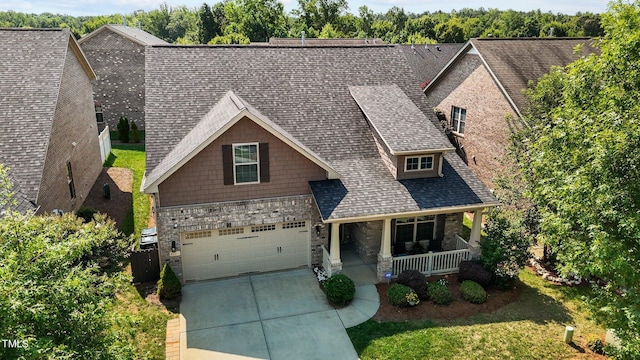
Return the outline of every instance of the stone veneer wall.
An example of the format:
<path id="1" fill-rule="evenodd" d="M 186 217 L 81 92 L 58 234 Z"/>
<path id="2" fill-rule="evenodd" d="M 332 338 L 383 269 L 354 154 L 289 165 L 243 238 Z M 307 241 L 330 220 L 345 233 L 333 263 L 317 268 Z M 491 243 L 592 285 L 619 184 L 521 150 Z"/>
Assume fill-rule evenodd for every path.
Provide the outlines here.
<path id="1" fill-rule="evenodd" d="M 377 256 L 380 250 L 383 221 L 373 221 L 369 222 L 363 222 L 353 223 L 350 228 L 352 237 L 358 253 L 366 264 L 375 264 L 377 260 Z"/>
<path id="2" fill-rule="evenodd" d="M 170 265 L 178 277 L 183 280 L 182 275 L 181 256 L 170 256 L 172 240 L 176 242 L 176 251 L 180 251 L 180 234 L 186 232 L 247 226 L 259 224 L 271 224 L 290 221 L 310 219 L 311 249 L 311 262 L 313 266 L 322 264 L 322 246 L 328 246 L 327 226 L 323 226 L 317 207 L 311 195 L 303 195 L 287 197 L 193 205 L 178 207 L 157 208 L 156 214 L 160 260 L 161 266 L 166 263 Z M 316 225 L 320 225 L 320 234 L 318 235 L 316 229 Z"/>
<path id="3" fill-rule="evenodd" d="M 445 214 L 446 218 L 444 226 L 444 234 L 442 242 L 442 248 L 446 251 L 451 250 L 455 250 L 456 244 L 456 240 L 455 235 L 461 233 L 463 222 L 463 213 L 453 213 L 449 214 Z"/>

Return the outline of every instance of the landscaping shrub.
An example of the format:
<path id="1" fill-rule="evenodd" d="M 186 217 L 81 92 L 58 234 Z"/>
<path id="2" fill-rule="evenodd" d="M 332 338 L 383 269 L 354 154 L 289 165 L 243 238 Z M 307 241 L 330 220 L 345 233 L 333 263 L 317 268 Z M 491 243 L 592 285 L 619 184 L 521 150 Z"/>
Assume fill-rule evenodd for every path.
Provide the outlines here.
<path id="1" fill-rule="evenodd" d="M 605 353 L 604 348 L 604 344 L 602 340 L 599 336 L 594 334 L 590 334 L 587 338 L 587 345 L 591 351 L 595 352 L 593 353 L 601 354 L 601 355 Z"/>
<path id="2" fill-rule="evenodd" d="M 475 282 L 479 284 L 484 288 L 489 287 L 492 282 L 492 274 L 483 267 L 480 263 L 473 261 L 462 261 L 459 265 L 458 281 L 462 282 L 466 280 L 470 280 Z"/>
<path id="3" fill-rule="evenodd" d="M 396 283 L 407 286 L 414 290 L 420 299 L 424 300 L 428 299 L 427 284 L 426 278 L 423 274 L 416 270 L 405 270 L 397 277 Z"/>
<path id="4" fill-rule="evenodd" d="M 90 222 L 98 211 L 90 207 L 88 207 L 82 206 L 81 208 L 76 211 L 76 216 L 83 219 L 84 222 L 86 223 Z"/>
<path id="5" fill-rule="evenodd" d="M 343 274 L 339 274 L 329 277 L 324 283 L 323 290 L 328 299 L 331 303 L 340 305 L 347 304 L 353 300 L 355 293 L 355 284 L 349 277 Z"/>
<path id="6" fill-rule="evenodd" d="M 141 141 L 141 137 L 140 132 L 137 125 L 133 119 L 130 123 L 130 127 L 132 139 L 134 143 L 138 143 Z"/>
<path id="7" fill-rule="evenodd" d="M 390 304 L 400 307 L 406 307 L 410 306 L 409 301 L 410 298 L 413 298 L 418 301 L 418 297 L 414 290 L 408 286 L 397 283 L 395 283 L 388 289 L 387 294 Z"/>
<path id="8" fill-rule="evenodd" d="M 427 288 L 430 301 L 431 300 L 436 304 L 442 305 L 446 305 L 452 302 L 452 298 L 451 293 L 447 286 L 442 283 L 438 282 L 428 283 Z"/>
<path id="9" fill-rule="evenodd" d="M 463 299 L 475 304 L 481 304 L 485 302 L 487 298 L 487 294 L 483 287 L 479 284 L 473 281 L 469 280 L 462 281 L 460 288 L 460 293 Z"/>
<path id="10" fill-rule="evenodd" d="M 158 282 L 158 287 L 157 292 L 161 299 L 174 299 L 178 298 L 181 294 L 181 284 L 179 280 L 169 265 L 165 264 L 161 272 L 159 281 Z"/>
<path id="11" fill-rule="evenodd" d="M 119 137 L 119 140 L 125 143 L 129 143 L 129 135 L 130 127 L 128 119 L 125 117 L 120 117 L 117 125 L 117 129 Z"/>

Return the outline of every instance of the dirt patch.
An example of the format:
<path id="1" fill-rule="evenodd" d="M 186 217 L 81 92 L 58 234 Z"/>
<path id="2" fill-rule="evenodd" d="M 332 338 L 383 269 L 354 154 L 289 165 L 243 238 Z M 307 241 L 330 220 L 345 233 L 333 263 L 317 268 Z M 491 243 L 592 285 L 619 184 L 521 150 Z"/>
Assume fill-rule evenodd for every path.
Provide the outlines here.
<path id="1" fill-rule="evenodd" d="M 137 290 L 141 297 L 145 299 L 150 303 L 161 308 L 168 313 L 179 313 L 179 307 L 181 299 L 180 297 L 176 299 L 171 300 L 161 299 L 157 293 L 157 282 L 147 282 L 145 283 L 134 284 Z"/>
<path id="2" fill-rule="evenodd" d="M 450 320 L 467 317 L 481 313 L 490 313 L 506 305 L 515 301 L 520 297 L 521 289 L 516 282 L 514 289 L 507 291 L 492 289 L 487 290 L 487 301 L 483 304 L 473 304 L 462 299 L 460 295 L 460 285 L 456 274 L 444 276 L 432 277 L 426 279 L 430 282 L 436 281 L 442 278 L 446 279 L 448 283 L 448 287 L 452 294 L 453 302 L 448 305 L 438 305 L 426 300 L 422 300 L 417 306 L 406 308 L 401 308 L 391 305 L 388 300 L 387 291 L 391 284 L 381 283 L 376 285 L 380 298 L 380 306 L 373 319 L 379 321 L 397 321 L 418 320 L 437 319 Z"/>
<path id="3" fill-rule="evenodd" d="M 102 213 L 107 215 L 116 222 L 116 226 L 119 227 L 125 219 L 129 210 L 132 206 L 132 194 L 133 174 L 131 169 L 110 167 L 111 168 L 103 168 L 101 173 L 89 193 L 83 205 L 83 206 L 92 208 Z M 110 191 L 110 199 L 105 198 L 103 188 L 104 184 L 108 184 Z"/>

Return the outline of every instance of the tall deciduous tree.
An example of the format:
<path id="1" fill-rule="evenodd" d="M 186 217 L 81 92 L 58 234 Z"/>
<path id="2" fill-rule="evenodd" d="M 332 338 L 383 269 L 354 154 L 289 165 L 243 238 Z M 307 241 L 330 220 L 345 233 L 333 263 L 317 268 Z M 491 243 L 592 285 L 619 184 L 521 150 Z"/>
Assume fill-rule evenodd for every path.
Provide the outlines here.
<path id="1" fill-rule="evenodd" d="M 636 358 L 640 357 L 640 287 L 640 158 L 640 31 L 640 1 L 610 3 L 609 11 L 602 16 L 605 34 L 599 45 L 602 54 L 583 58 L 564 68 L 557 68 L 540 80 L 535 88 L 529 92 L 531 106 L 525 121 L 527 125 L 516 137 L 517 160 L 530 189 L 529 196 L 537 206 L 541 217 L 540 234 L 544 242 L 556 252 L 561 271 L 586 277 L 595 276 L 605 281 L 607 285 L 595 287 L 594 296 L 589 302 L 597 320 L 614 329 L 623 342 L 623 357 Z"/>
<path id="2" fill-rule="evenodd" d="M 211 9 L 206 3 L 202 3 L 204 4 L 199 8 L 198 13 L 199 22 L 198 31 L 198 40 L 200 44 L 206 44 L 212 39 L 216 36 L 222 33 L 220 26 L 217 22 Z"/>

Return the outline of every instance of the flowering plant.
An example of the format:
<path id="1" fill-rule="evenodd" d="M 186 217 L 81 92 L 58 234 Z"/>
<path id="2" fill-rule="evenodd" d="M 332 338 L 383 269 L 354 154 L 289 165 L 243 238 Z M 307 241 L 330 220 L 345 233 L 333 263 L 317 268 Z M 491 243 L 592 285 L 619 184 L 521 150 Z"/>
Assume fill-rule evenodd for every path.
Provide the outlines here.
<path id="1" fill-rule="evenodd" d="M 412 291 L 408 293 L 407 293 L 405 298 L 406 298 L 407 303 L 412 306 L 418 305 L 420 301 L 418 296 L 416 292 Z"/>
<path id="2" fill-rule="evenodd" d="M 322 283 L 328 279 L 329 277 L 328 273 L 323 269 L 315 266 L 313 270 L 316 275 L 317 279 L 320 283 Z"/>
<path id="3" fill-rule="evenodd" d="M 444 278 L 442 278 L 438 280 L 438 283 L 445 286 L 448 285 L 448 281 Z"/>

